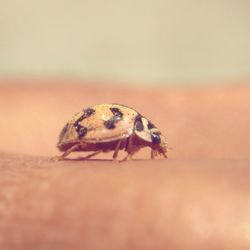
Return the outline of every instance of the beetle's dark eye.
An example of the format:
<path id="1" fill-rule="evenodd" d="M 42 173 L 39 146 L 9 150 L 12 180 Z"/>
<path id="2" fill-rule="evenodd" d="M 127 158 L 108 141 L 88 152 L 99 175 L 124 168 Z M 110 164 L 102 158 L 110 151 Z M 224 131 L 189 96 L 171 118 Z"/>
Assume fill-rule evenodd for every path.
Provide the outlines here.
<path id="1" fill-rule="evenodd" d="M 151 139 L 153 144 L 160 144 L 161 140 L 160 135 L 157 133 L 152 133 L 151 135 Z"/>

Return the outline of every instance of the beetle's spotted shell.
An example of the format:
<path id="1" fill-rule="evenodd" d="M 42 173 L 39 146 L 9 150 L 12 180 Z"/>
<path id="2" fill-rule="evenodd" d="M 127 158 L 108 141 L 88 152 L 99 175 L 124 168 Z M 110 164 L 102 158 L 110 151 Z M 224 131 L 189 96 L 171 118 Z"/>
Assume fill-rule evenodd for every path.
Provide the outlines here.
<path id="1" fill-rule="evenodd" d="M 79 134 L 76 129 L 76 122 L 80 119 L 78 123 L 80 126 L 87 129 L 87 133 L 81 138 L 86 142 L 90 143 L 105 142 L 114 141 L 120 139 L 129 137 L 133 132 L 133 128 L 135 119 L 138 113 L 134 110 L 130 108 L 121 105 L 111 104 L 99 104 L 88 109 L 94 110 L 92 114 L 81 120 L 80 118 L 86 114 L 84 110 L 76 114 L 71 121 L 67 124 L 67 128 L 65 128 L 60 137 L 61 137 L 59 143 L 68 143 L 80 139 Z M 107 122 L 113 120 L 111 119 L 115 116 L 111 109 L 118 109 L 121 113 L 123 117 L 117 118 L 117 122 L 114 122 L 114 128 L 107 128 Z"/>
<path id="2" fill-rule="evenodd" d="M 166 139 L 156 127 L 146 118 L 133 109 L 119 104 L 100 104 L 85 109 L 74 116 L 65 126 L 62 130 L 59 137 L 59 141 L 57 145 L 60 150 L 65 151 L 73 145 L 81 143 L 81 151 L 90 151 L 94 149 L 93 145 L 103 145 L 103 151 L 105 151 L 105 145 L 112 148 L 115 146 L 109 146 L 114 142 L 123 141 L 120 148 L 125 148 L 128 152 L 128 144 L 123 140 L 127 138 L 133 137 L 133 151 L 144 146 L 150 146 L 152 149 L 164 154 L 165 157 L 166 147 Z M 89 146 L 82 146 L 83 143 Z"/>

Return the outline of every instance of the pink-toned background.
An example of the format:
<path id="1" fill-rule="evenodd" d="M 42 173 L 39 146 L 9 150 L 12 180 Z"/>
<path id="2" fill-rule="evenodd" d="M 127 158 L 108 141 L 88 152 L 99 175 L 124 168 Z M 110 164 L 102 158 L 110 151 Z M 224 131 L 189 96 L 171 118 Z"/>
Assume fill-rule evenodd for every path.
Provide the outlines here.
<path id="1" fill-rule="evenodd" d="M 0 107 L 1 115 L 0 132 L 1 138 L 0 151 L 9 152 L 18 152 L 28 154 L 50 156 L 57 153 L 56 146 L 59 132 L 66 122 L 77 112 L 85 107 L 99 103 L 121 103 L 133 107 L 153 121 L 168 138 L 170 147 L 173 148 L 169 153 L 170 158 L 179 159 L 211 159 L 215 158 L 230 159 L 239 159 L 250 158 L 250 109 L 250 86 L 245 82 L 233 82 L 223 86 L 212 86 L 185 88 L 171 87 L 138 87 L 129 86 L 120 87 L 110 84 L 98 82 L 81 82 L 74 81 L 69 84 L 61 81 L 59 86 L 57 81 L 41 81 L 37 84 L 31 81 L 25 81 L 21 84 L 15 85 L 15 82 L 7 81 L 8 85 L 2 80 L 0 85 L 1 91 Z M 144 149 L 143 157 L 150 152 Z"/>

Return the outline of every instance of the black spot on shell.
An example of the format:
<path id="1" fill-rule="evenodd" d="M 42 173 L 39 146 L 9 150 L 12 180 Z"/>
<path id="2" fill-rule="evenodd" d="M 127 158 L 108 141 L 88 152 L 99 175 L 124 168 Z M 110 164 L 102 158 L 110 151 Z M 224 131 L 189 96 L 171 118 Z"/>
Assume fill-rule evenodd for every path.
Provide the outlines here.
<path id="1" fill-rule="evenodd" d="M 151 135 L 151 139 L 153 144 L 160 144 L 161 140 L 160 135 L 157 133 L 152 133 Z"/>
<path id="2" fill-rule="evenodd" d="M 141 117 L 142 116 L 138 115 L 135 120 L 135 129 L 138 131 L 143 131 L 144 129 L 144 128 Z"/>
<path id="3" fill-rule="evenodd" d="M 114 116 L 121 118 L 123 117 L 123 113 L 121 112 L 119 108 L 112 107 L 110 108 L 111 112 L 115 115 Z M 118 118 L 117 120 L 119 120 Z"/>
<path id="4" fill-rule="evenodd" d="M 149 130 L 153 128 L 155 128 L 155 126 L 152 122 L 148 121 L 148 125 L 147 126 Z"/>
<path id="5" fill-rule="evenodd" d="M 87 133 L 87 128 L 80 126 L 78 126 L 77 129 L 77 131 L 79 139 L 86 135 Z"/>
<path id="6" fill-rule="evenodd" d="M 77 132 L 83 127 L 79 124 L 78 123 L 75 127 Z"/>
<path id="7" fill-rule="evenodd" d="M 116 121 L 115 120 L 111 118 L 111 119 L 104 122 L 105 127 L 108 129 L 114 129 L 115 127 L 115 123 Z"/>
<path id="8" fill-rule="evenodd" d="M 80 116 L 74 123 L 75 128 L 77 126 L 78 126 L 79 123 L 84 119 L 84 115 Z"/>
<path id="9" fill-rule="evenodd" d="M 111 106 L 110 110 L 113 114 L 113 115 L 109 120 L 105 121 L 104 122 L 104 126 L 108 129 L 114 129 L 115 127 L 115 123 L 116 123 L 122 119 L 123 115 L 123 113 L 117 108 L 112 108 Z"/>
<path id="10" fill-rule="evenodd" d="M 93 108 L 86 108 L 88 109 L 84 110 L 85 118 L 86 118 L 93 114 L 95 111 Z"/>
<path id="11" fill-rule="evenodd" d="M 92 115 L 95 111 L 95 110 L 91 108 L 87 108 L 86 110 L 85 108 L 83 115 L 82 115 L 74 122 L 74 126 L 77 127 L 82 120 L 87 118 Z"/>

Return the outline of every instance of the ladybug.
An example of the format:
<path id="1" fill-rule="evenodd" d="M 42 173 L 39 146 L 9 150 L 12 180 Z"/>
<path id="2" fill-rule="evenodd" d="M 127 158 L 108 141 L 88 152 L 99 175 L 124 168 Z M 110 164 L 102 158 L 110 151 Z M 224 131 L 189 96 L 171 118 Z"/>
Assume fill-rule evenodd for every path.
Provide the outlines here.
<path id="1" fill-rule="evenodd" d="M 83 151 L 94 151 L 83 159 L 90 158 L 102 152 L 106 152 L 113 151 L 113 160 L 117 159 L 119 150 L 124 149 L 127 155 L 123 160 L 131 159 L 134 154 L 142 148 L 147 146 L 151 148 L 151 159 L 153 159 L 159 154 L 167 158 L 167 143 L 166 139 L 153 123 L 132 108 L 119 104 L 100 104 L 84 109 L 82 111 L 74 115 L 72 119 L 65 125 L 60 134 L 57 146 L 60 151 L 65 152 L 56 159 L 63 160 L 72 152 Z"/>

